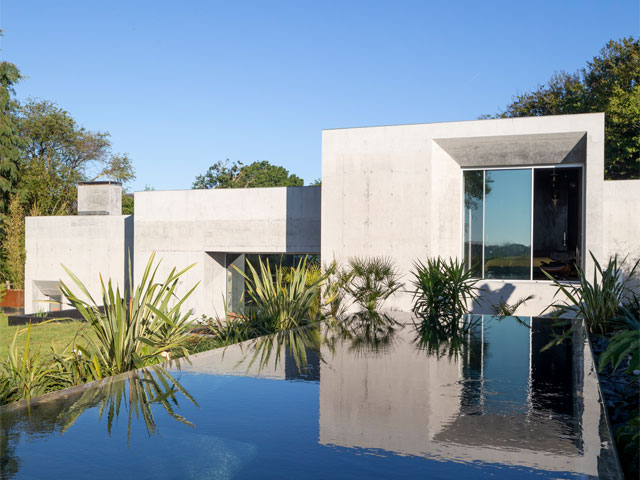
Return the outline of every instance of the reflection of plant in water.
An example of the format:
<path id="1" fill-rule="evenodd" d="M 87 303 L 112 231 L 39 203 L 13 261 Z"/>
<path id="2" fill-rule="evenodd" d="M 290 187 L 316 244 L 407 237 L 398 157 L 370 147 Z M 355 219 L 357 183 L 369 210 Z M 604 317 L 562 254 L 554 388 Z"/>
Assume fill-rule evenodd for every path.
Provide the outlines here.
<path id="1" fill-rule="evenodd" d="M 192 425 L 188 420 L 175 412 L 174 407 L 178 405 L 177 393 L 181 393 L 195 405 L 199 406 L 195 400 L 173 376 L 160 366 L 154 366 L 146 369 L 134 371 L 126 374 L 124 379 L 120 376 L 110 377 L 100 382 L 100 389 L 95 386 L 86 390 L 80 398 L 58 416 L 58 422 L 61 426 L 61 434 L 71 427 L 85 410 L 100 405 L 100 420 L 106 412 L 107 422 L 107 430 L 110 435 L 114 419 L 118 418 L 122 409 L 126 409 L 128 421 L 128 438 L 130 438 L 133 419 L 143 418 L 148 434 L 153 434 L 156 430 L 156 425 L 151 406 L 155 404 L 160 404 L 170 416 L 182 423 Z"/>
<path id="2" fill-rule="evenodd" d="M 266 367 L 273 360 L 274 369 L 282 360 L 282 354 L 290 353 L 294 360 L 299 373 L 306 373 L 310 370 L 307 352 L 312 351 L 320 354 L 321 335 L 318 324 L 312 324 L 300 328 L 283 331 L 256 339 L 252 346 L 253 355 L 248 365 L 250 369 L 258 360 L 259 364 L 259 369 Z"/>
<path id="3" fill-rule="evenodd" d="M 347 317 L 341 320 L 334 321 L 328 328 L 327 339 L 330 347 L 334 345 L 336 341 L 349 342 L 350 350 L 356 354 L 381 353 L 386 352 L 393 343 L 396 331 L 401 324 L 385 314 L 381 314 L 375 311 L 363 311 Z"/>
<path id="4" fill-rule="evenodd" d="M 481 324 L 481 316 L 473 315 L 468 315 L 461 319 L 449 319 L 445 321 L 428 316 L 418 317 L 419 321 L 414 321 L 414 327 L 416 331 L 416 335 L 414 342 L 417 348 L 437 357 L 446 356 L 450 358 L 457 358 L 461 351 L 469 346 L 469 339 L 473 329 Z"/>
<path id="5" fill-rule="evenodd" d="M 519 307 L 535 297 L 534 295 L 528 295 L 517 300 L 514 304 L 510 304 L 505 301 L 501 301 L 498 303 L 491 306 L 495 316 L 501 318 L 513 316 L 515 312 Z"/>

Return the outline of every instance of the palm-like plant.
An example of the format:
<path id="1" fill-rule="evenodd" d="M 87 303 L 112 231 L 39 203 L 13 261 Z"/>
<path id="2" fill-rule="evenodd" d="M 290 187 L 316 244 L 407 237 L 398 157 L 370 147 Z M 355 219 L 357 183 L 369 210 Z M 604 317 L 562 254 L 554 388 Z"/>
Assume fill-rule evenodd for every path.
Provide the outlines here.
<path id="1" fill-rule="evenodd" d="M 120 373 L 162 361 L 170 350 L 177 350 L 179 354 L 187 354 L 186 345 L 193 325 L 190 319 L 190 312 L 181 315 L 180 310 L 198 284 L 193 287 L 181 299 L 177 299 L 176 290 L 180 278 L 192 265 L 178 272 L 174 267 L 164 281 L 155 281 L 160 262 L 154 266 L 155 254 L 151 254 L 139 284 L 133 291 L 129 289 L 124 295 L 108 281 L 106 286 L 101 276 L 102 305 L 95 301 L 85 286 L 70 270 L 65 269 L 86 300 L 80 298 L 62 281 L 61 292 L 86 320 L 94 336 L 86 335 L 75 345 L 79 354 L 70 358 L 83 365 L 91 378 L 100 378 L 106 375 Z M 131 268 L 129 274 L 129 285 L 133 285 Z"/>
<path id="2" fill-rule="evenodd" d="M 350 260 L 347 270 L 342 273 L 341 281 L 344 289 L 352 298 L 354 302 L 370 313 L 377 312 L 385 301 L 402 287 L 395 264 L 389 257 L 355 257 Z"/>

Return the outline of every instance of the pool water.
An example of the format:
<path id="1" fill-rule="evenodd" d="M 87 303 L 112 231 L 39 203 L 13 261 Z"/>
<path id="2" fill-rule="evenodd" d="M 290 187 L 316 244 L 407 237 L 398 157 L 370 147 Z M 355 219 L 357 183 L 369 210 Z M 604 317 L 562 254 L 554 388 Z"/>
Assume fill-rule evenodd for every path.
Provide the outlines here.
<path id="1" fill-rule="evenodd" d="M 548 319 L 476 317 L 454 335 L 440 336 L 406 313 L 392 316 L 357 316 L 338 323 L 261 338 L 230 347 L 209 351 L 160 367 L 154 367 L 114 377 L 96 383 L 0 408 L 1 478 L 133 478 L 140 479 L 317 478 L 619 478 L 620 474 L 587 340 L 579 327 L 564 344 L 541 351 L 558 333 Z"/>

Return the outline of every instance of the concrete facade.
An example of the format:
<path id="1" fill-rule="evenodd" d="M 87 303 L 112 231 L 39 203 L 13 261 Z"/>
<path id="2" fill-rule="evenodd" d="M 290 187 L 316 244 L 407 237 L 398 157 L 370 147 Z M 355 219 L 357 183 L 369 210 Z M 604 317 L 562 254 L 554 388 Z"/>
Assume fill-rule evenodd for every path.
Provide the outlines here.
<path id="1" fill-rule="evenodd" d="M 133 252 L 133 217 L 120 215 L 96 215 L 85 216 L 27 217 L 25 222 L 26 248 L 25 284 L 25 313 L 32 313 L 56 309 L 60 306 L 48 302 L 58 294 L 58 285 L 61 279 L 77 293 L 78 289 L 64 270 L 63 265 L 80 278 L 95 300 L 99 300 L 101 295 L 100 274 L 106 283 L 110 278 L 122 290 L 125 286 L 128 270 L 127 251 Z"/>
<path id="2" fill-rule="evenodd" d="M 410 281 L 409 272 L 415 260 L 438 256 L 461 258 L 463 231 L 463 168 L 486 168 L 544 166 L 570 164 L 583 166 L 584 178 L 583 232 L 584 252 L 591 252 L 604 263 L 611 253 L 638 257 L 640 242 L 638 235 L 639 222 L 635 211 L 640 203 L 640 189 L 637 181 L 604 182 L 604 113 L 560 116 L 520 118 L 327 130 L 323 132 L 322 199 L 322 262 L 334 259 L 343 262 L 354 256 L 385 256 L 394 259 L 407 285 Z M 531 294 L 536 297 L 520 308 L 518 314 L 538 315 L 549 305 L 556 290 L 548 281 L 519 281 L 485 280 L 479 284 L 483 289 L 483 305 L 473 305 L 476 313 L 490 313 L 486 307 L 502 300 L 511 302 Z M 408 310 L 411 305 L 411 293 L 405 290 L 386 303 L 391 309 Z M 593 271 L 593 262 L 586 260 L 585 267 L 590 276 Z"/>
<path id="3" fill-rule="evenodd" d="M 275 188 L 196 190 L 153 192 L 136 192 L 135 197 L 135 264 L 136 278 L 140 275 L 153 251 L 162 260 L 161 275 L 174 267 L 182 268 L 196 264 L 183 278 L 184 287 L 190 287 L 200 282 L 189 303 L 196 313 L 223 317 L 226 291 L 227 273 L 225 255 L 231 253 L 320 253 L 320 187 L 284 187 Z"/>
<path id="4" fill-rule="evenodd" d="M 582 252 L 592 252 L 604 264 L 610 255 L 628 256 L 628 263 L 640 257 L 640 224 L 636 210 L 640 202 L 640 180 L 604 181 L 604 114 L 575 115 L 340 129 L 322 132 L 322 187 L 306 187 L 136 192 L 134 217 L 121 217 L 121 186 L 108 182 L 79 185 L 78 216 L 27 218 L 26 313 L 38 311 L 37 303 L 53 284 L 65 276 L 59 264 L 65 264 L 90 285 L 91 294 L 99 294 L 98 272 L 124 286 L 127 249 L 131 249 L 136 280 L 153 251 L 162 262 L 161 273 L 195 264 L 183 278 L 180 289 L 200 284 L 188 304 L 197 315 L 221 316 L 224 312 L 228 278 L 227 254 L 321 253 L 323 263 L 359 256 L 386 256 L 395 260 L 408 288 L 387 301 L 385 307 L 404 311 L 411 307 L 410 272 L 414 261 L 436 256 L 460 258 L 463 250 L 463 170 L 468 169 L 574 165 L 583 168 Z M 475 313 L 488 313 L 488 306 L 501 301 L 513 302 L 532 293 L 535 298 L 518 309 L 518 315 L 538 315 L 549 305 L 556 290 L 548 280 L 482 280 L 483 304 L 472 306 Z M 593 264 L 588 257 L 583 266 L 591 276 Z"/>

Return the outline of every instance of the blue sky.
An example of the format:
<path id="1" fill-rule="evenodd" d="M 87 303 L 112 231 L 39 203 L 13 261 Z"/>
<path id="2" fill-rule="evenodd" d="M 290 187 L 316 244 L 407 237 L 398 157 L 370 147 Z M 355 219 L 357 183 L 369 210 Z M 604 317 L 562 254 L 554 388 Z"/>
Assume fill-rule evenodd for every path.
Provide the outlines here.
<path id="1" fill-rule="evenodd" d="M 59 1 L 0 0 L 0 27 L 6 32 L 1 41 L 3 59 L 16 63 L 27 78 L 17 86 L 18 99 L 36 97 L 55 101 L 87 129 L 109 131 L 115 152 L 127 152 L 133 160 L 137 175 L 129 190 L 190 188 L 195 176 L 205 171 L 211 163 L 228 158 L 248 163 L 260 159 L 283 165 L 309 182 L 321 175 L 321 129 L 340 127 L 466 120 L 501 110 L 514 95 L 534 88 L 559 70 L 574 71 L 591 59 L 609 39 L 639 34 L 639 2 L 630 0 L 570 1 L 339 1 L 181 1 Z"/>

